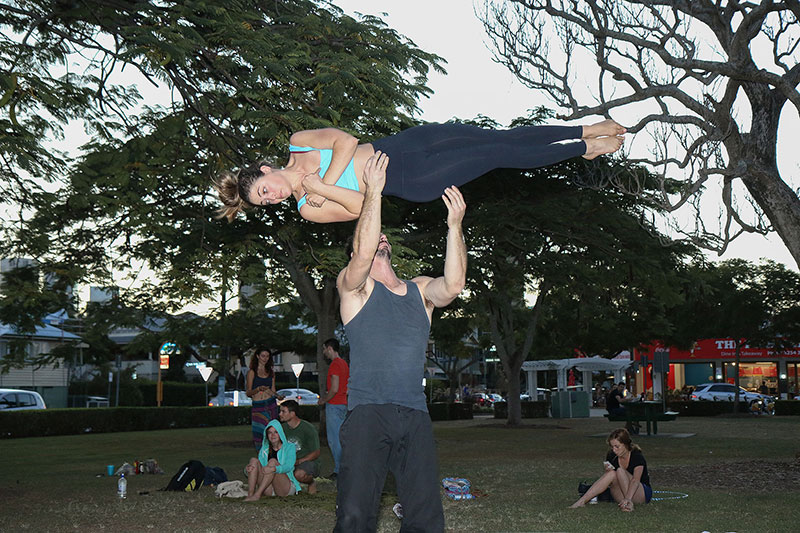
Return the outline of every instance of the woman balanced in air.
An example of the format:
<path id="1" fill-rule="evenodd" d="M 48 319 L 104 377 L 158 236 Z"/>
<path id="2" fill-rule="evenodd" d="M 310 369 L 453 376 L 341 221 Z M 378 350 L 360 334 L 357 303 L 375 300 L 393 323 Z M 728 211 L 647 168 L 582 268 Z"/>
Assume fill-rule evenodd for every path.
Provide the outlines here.
<path id="1" fill-rule="evenodd" d="M 334 128 L 300 131 L 291 136 L 288 164 L 280 169 L 263 161 L 221 177 L 216 186 L 224 206 L 219 213 L 231 221 L 243 208 L 277 204 L 291 197 L 296 201 L 301 216 L 307 220 L 322 223 L 347 221 L 358 218 L 363 202 L 363 173 L 367 160 L 379 151 L 390 158 L 383 194 L 417 202 L 427 202 L 440 197 L 446 187 L 463 185 L 496 168 L 531 169 L 550 165 L 578 156 L 589 159 L 616 151 L 622 146 L 625 129 L 613 120 L 605 120 L 589 126 L 527 126 L 504 130 L 492 130 L 464 124 L 429 124 L 410 128 L 397 134 L 364 144 L 350 134 Z"/>

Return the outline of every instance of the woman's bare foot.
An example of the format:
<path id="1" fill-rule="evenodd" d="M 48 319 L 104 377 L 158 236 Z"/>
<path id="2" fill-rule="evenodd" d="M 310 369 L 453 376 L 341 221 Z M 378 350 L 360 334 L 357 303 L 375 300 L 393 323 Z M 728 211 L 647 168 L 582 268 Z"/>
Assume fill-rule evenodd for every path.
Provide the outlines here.
<path id="1" fill-rule="evenodd" d="M 583 507 L 586 505 L 579 500 L 572 505 L 568 508 L 573 509 Z"/>
<path id="2" fill-rule="evenodd" d="M 247 496 L 243 501 L 247 502 L 251 502 L 258 501 L 259 499 L 259 497 L 254 496 L 256 495 L 250 495 L 252 496 Z"/>
<path id="3" fill-rule="evenodd" d="M 583 126 L 582 135 L 582 139 L 587 139 L 610 136 L 618 136 L 624 134 L 627 130 L 615 121 L 610 119 L 607 119 L 600 122 L 587 126 Z"/>
<path id="4" fill-rule="evenodd" d="M 624 141 L 623 137 L 619 136 L 610 136 L 606 137 L 584 139 L 587 149 L 583 157 L 589 160 L 593 159 L 600 155 L 612 153 L 620 149 Z"/>

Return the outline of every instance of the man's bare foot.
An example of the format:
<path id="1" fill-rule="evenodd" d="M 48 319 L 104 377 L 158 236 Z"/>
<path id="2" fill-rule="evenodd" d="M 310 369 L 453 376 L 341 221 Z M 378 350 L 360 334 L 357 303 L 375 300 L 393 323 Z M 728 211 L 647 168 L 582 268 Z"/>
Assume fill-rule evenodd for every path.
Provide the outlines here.
<path id="1" fill-rule="evenodd" d="M 623 137 L 619 136 L 610 136 L 608 137 L 594 138 L 584 139 L 587 149 L 583 157 L 589 160 L 593 159 L 600 155 L 612 153 L 620 149 L 624 141 Z"/>
<path id="2" fill-rule="evenodd" d="M 626 133 L 626 129 L 615 121 L 610 119 L 607 119 L 600 122 L 587 126 L 583 126 L 582 139 L 586 139 L 610 136 L 617 136 Z"/>
<path id="3" fill-rule="evenodd" d="M 316 483 L 317 482 L 313 481 L 312 482 L 308 484 L 308 493 L 312 495 L 317 493 L 317 488 Z"/>
<path id="4" fill-rule="evenodd" d="M 247 502 L 251 502 L 258 501 L 259 497 L 254 496 L 256 495 L 250 495 L 250 496 L 245 497 L 243 501 Z"/>

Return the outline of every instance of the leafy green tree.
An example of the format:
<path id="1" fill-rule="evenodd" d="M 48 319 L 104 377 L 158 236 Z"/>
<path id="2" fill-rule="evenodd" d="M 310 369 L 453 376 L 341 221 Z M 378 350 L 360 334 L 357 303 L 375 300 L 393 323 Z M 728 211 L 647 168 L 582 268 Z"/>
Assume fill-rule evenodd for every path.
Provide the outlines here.
<path id="1" fill-rule="evenodd" d="M 460 380 L 460 375 L 478 363 L 482 350 L 475 342 L 481 339 L 473 339 L 470 346 L 466 341 L 476 333 L 475 325 L 476 321 L 470 310 L 465 308 L 463 300 L 458 299 L 446 308 L 436 310 L 431 326 L 431 335 L 434 341 L 435 351 L 427 356 L 428 361 L 439 367 L 449 379 L 450 391 L 447 402 L 454 403 Z"/>
<path id="2" fill-rule="evenodd" d="M 33 256 L 43 265 L 69 264 L 68 282 L 106 285 L 121 272 L 139 281 L 124 299 L 147 312 L 176 310 L 206 298 L 220 301 L 217 319 L 226 320 L 230 301 L 241 281 L 257 286 L 262 301 L 282 300 L 296 294 L 316 314 L 318 334 L 317 358 L 322 364 L 321 341 L 333 334 L 338 306 L 334 281 L 345 260 L 340 248 L 353 225 L 315 225 L 302 222 L 291 205 L 252 213 L 231 224 L 214 220 L 215 201 L 210 182 L 218 172 L 256 159 L 284 154 L 290 133 L 303 129 L 335 125 L 368 140 L 411 125 L 418 98 L 430 92 L 424 85 L 430 68 L 440 69 L 440 58 L 422 51 L 374 17 L 351 18 L 329 3 L 297 0 L 279 2 L 237 1 L 220 4 L 203 1 L 69 2 L 37 0 L 0 5 L 2 90 L 0 101 L 6 195 L 15 205 L 16 220 L 3 226 L 6 235 L 0 253 Z M 63 134 L 66 122 L 81 119 L 91 138 L 75 161 L 52 151 L 43 140 Z M 174 98 L 168 106 L 153 105 L 123 81 L 129 71 L 170 89 Z M 233 331 L 223 326 L 215 343 L 230 355 Z M 262 261 L 261 280 L 253 267 L 253 257 Z M 60 77 L 50 74 L 61 64 L 69 71 Z"/>
<path id="3" fill-rule="evenodd" d="M 670 243 L 655 230 L 642 213 L 642 206 L 614 191 L 597 191 L 577 187 L 574 182 L 589 179 L 593 173 L 614 172 L 622 176 L 626 170 L 608 162 L 573 161 L 527 172 L 497 171 L 464 187 L 468 206 L 465 224 L 469 254 L 467 292 L 470 307 L 483 319 L 509 381 L 509 425 L 521 423 L 519 374 L 523 362 L 529 358 L 570 357 L 576 347 L 592 353 L 611 353 L 651 339 L 653 334 L 669 325 L 664 319 L 664 306 L 652 303 L 654 298 L 670 299 L 670 270 L 675 268 L 685 248 Z"/>

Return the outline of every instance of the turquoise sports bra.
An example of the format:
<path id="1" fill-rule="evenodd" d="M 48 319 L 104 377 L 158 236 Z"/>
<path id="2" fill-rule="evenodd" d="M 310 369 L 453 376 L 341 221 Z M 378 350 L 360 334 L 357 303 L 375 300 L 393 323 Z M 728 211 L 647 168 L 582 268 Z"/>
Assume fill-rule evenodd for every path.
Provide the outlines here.
<path id="1" fill-rule="evenodd" d="M 335 185 L 341 187 L 352 190 L 359 191 L 359 182 L 354 169 L 354 159 L 351 160 L 337 181 Z M 320 176 L 324 177 L 327 170 L 329 168 L 332 156 L 332 149 L 317 149 L 310 147 L 301 147 L 289 145 L 290 153 L 307 152 L 314 150 L 320 151 Z M 306 202 L 306 194 L 297 202 L 298 211 Z"/>

